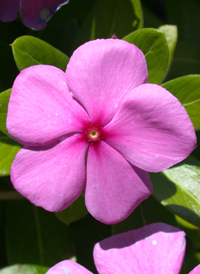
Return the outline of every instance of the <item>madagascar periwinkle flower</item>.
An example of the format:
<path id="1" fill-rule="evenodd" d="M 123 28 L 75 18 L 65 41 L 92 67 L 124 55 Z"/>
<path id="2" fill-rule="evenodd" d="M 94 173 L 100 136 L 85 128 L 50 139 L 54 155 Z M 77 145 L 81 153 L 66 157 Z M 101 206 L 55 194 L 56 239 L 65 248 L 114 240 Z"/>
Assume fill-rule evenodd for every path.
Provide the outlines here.
<path id="1" fill-rule="evenodd" d="M 20 11 L 23 23 L 28 27 L 33 29 L 38 30 L 42 29 L 46 27 L 46 23 L 60 7 L 61 5 L 65 4 L 70 0 L 0 0 L 0 20 L 4 22 L 8 22 L 12 21 L 16 19 L 19 12 Z"/>
<path id="2" fill-rule="evenodd" d="M 45 65 L 38 65 L 22 70 L 14 82 L 8 108 L 7 125 L 8 132 L 19 142 L 24 145 L 15 158 L 11 168 L 11 180 L 16 190 L 36 205 L 50 211 L 61 211 L 73 203 L 81 194 L 84 189 L 86 207 L 93 217 L 106 224 L 114 224 L 124 219 L 145 199 L 154 191 L 147 172 L 159 172 L 185 159 L 196 146 L 196 138 L 193 126 L 186 111 L 175 97 L 165 89 L 155 84 L 147 84 L 148 73 L 145 56 L 136 46 L 125 41 L 117 39 L 102 39 L 88 42 L 78 48 L 73 54 L 69 62 L 65 73 L 56 67 Z"/>
<path id="3" fill-rule="evenodd" d="M 172 226 L 161 223 L 156 223 L 134 230 L 110 237 L 100 242 L 95 245 L 93 254 L 95 265 L 99 274 L 122 274 L 120 273 L 129 274 L 179 274 L 180 272 L 185 252 L 185 236 L 184 232 Z M 82 266 L 75 262 L 70 260 L 66 260 L 59 263 L 54 266 L 47 271 L 47 274 L 92 274 L 91 272 Z M 200 274 L 200 264 L 194 269 L 189 274 Z"/>

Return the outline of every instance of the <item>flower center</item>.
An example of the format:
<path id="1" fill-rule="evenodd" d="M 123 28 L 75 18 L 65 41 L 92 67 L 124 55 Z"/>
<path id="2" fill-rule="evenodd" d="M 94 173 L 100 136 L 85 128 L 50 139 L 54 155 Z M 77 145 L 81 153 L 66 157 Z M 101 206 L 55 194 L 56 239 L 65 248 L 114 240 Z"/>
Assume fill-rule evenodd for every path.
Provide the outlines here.
<path id="1" fill-rule="evenodd" d="M 87 131 L 87 135 L 88 141 L 95 142 L 100 140 L 101 134 L 99 129 L 95 127 L 91 127 L 93 128 L 89 128 Z"/>

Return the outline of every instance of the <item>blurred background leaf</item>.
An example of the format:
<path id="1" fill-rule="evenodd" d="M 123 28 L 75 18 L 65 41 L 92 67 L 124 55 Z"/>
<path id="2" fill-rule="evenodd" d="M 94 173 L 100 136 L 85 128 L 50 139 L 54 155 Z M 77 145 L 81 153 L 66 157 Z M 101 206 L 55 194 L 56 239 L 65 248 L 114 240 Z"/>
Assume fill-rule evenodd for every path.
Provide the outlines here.
<path id="1" fill-rule="evenodd" d="M 92 257 L 94 245 L 98 242 L 106 238 L 111 236 L 111 226 L 100 223 L 89 214 L 88 213 L 85 217 L 76 222 L 71 223 L 69 226 L 70 231 L 73 236 L 76 254 L 77 260 L 77 262 L 88 269 L 93 273 L 97 273 L 96 266 L 95 268 L 94 262 L 93 255 Z"/>
<path id="2" fill-rule="evenodd" d="M 68 227 L 59 221 L 54 214 L 46 211 L 33 205 L 28 200 L 19 200 L 17 201 L 9 201 L 7 205 L 6 224 L 6 242 L 7 256 L 9 264 L 14 264 L 18 263 L 23 264 L 35 264 L 48 266 L 50 267 L 60 261 L 66 259 L 70 258 L 74 255 L 73 250 L 73 246 Z"/>
<path id="3" fill-rule="evenodd" d="M 129 33 L 135 30 L 142 28 L 143 24 L 143 21 L 141 5 L 139 0 L 108 0 L 110 1 L 104 0 L 97 0 L 87 19 L 86 20 L 79 31 L 75 42 L 74 49 L 85 42 L 91 40 L 98 38 L 111 38 L 115 34 L 119 38 L 123 37 Z"/>

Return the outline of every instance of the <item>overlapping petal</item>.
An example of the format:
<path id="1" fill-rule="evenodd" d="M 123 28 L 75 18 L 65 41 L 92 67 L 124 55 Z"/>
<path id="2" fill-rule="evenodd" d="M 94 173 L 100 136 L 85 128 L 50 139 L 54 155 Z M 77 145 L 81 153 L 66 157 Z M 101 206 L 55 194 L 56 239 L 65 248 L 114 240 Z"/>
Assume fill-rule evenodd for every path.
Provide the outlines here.
<path id="1" fill-rule="evenodd" d="M 8 132 L 19 142 L 25 145 L 35 146 L 40 145 L 46 145 L 52 143 L 73 132 L 82 132 L 88 120 L 88 115 L 84 110 L 72 97 L 66 85 L 65 73 L 56 67 L 44 65 L 36 65 L 28 68 L 22 71 L 15 80 L 12 91 L 8 108 L 7 123 Z"/>
<path id="2" fill-rule="evenodd" d="M 85 107 L 93 123 L 97 123 L 103 126 L 111 120 L 119 104 L 124 96 L 137 86 L 147 82 L 148 75 L 145 57 L 141 50 L 134 45 L 122 40 L 116 39 L 103 39 L 99 40 L 91 41 L 80 46 L 73 54 L 68 64 L 66 72 L 67 78 L 67 84 L 74 97 Z"/>
<path id="3" fill-rule="evenodd" d="M 45 274 L 92 274 L 92 273 L 82 266 L 75 262 L 70 260 L 67 260 L 60 262 L 47 271 L 47 273 Z"/>
<path id="4" fill-rule="evenodd" d="M 176 97 L 175 97 L 162 87 L 152 84 L 145 84 L 136 88 L 130 93 L 126 97 L 124 101 L 120 106 L 115 116 L 111 122 L 104 127 L 104 140 L 116 149 L 129 161 L 134 165 L 149 172 L 159 172 L 183 160 L 192 152 L 196 145 L 196 137 L 193 125 L 186 111 Z"/>
<path id="5" fill-rule="evenodd" d="M 78 135 L 72 136 L 53 146 L 39 147 L 26 147 L 21 149 L 16 156 L 11 168 L 11 180 L 16 190 L 37 206 L 39 206 L 49 211 L 60 211 L 66 208 L 79 197 L 85 184 L 85 157 L 88 144 L 83 140 L 83 136 L 80 134 Z"/>
<path id="6" fill-rule="evenodd" d="M 102 141 L 97 144 L 91 144 L 89 148 L 87 162 L 87 180 L 85 192 L 85 200 L 88 210 L 93 217 L 102 222 L 108 224 L 114 224 L 124 219 L 145 199 L 152 193 L 153 189 L 149 178 L 148 173 L 130 165 L 123 157 L 123 156 L 111 147 Z"/>
<path id="7" fill-rule="evenodd" d="M 95 245 L 94 252 L 94 259 L 97 270 L 101 274 L 122 274 L 120 273 L 129 274 L 145 274 L 143 273 L 152 274 L 178 274 L 181 268 L 185 252 L 185 241 L 184 232 L 174 227 L 161 223 L 155 223 L 136 230 L 131 231 L 108 238 Z"/>
<path id="8" fill-rule="evenodd" d="M 0 20 L 4 22 L 8 22 L 12 21 L 16 19 L 19 12 L 20 6 L 20 0 L 0 0 Z"/>
<path id="9" fill-rule="evenodd" d="M 21 14 L 23 22 L 26 26 L 36 30 L 39 30 L 45 28 L 47 24 L 46 23 L 53 15 L 59 8 L 62 4 L 66 3 L 70 0 L 36 0 L 32 1 L 28 0 L 21 0 Z"/>

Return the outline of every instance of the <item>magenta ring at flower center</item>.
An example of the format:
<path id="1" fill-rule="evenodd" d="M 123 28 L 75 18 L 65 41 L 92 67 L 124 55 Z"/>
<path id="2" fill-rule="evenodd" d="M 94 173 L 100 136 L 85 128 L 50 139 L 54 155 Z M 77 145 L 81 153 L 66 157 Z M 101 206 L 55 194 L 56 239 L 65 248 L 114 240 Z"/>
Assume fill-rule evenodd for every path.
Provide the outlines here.
<path id="1" fill-rule="evenodd" d="M 95 142 L 100 140 L 101 134 L 99 129 L 95 127 L 91 127 L 93 128 L 89 128 L 87 131 L 87 135 L 88 141 L 90 141 Z"/>

